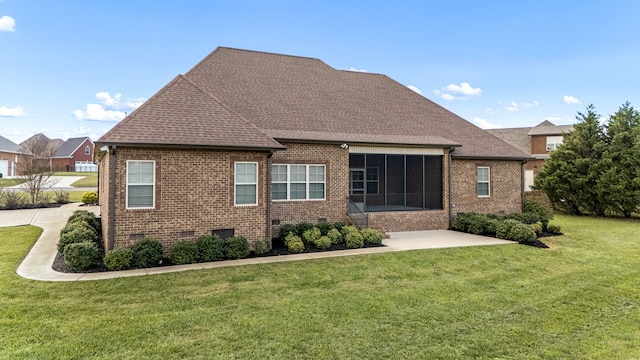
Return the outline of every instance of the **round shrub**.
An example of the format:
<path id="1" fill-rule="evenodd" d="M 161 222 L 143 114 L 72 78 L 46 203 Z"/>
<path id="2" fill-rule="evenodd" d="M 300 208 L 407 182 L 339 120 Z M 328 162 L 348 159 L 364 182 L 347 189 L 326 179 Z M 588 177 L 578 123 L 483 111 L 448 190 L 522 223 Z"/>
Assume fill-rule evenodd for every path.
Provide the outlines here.
<path id="1" fill-rule="evenodd" d="M 260 255 L 269 252 L 271 245 L 270 247 L 270 242 L 267 238 L 263 240 L 257 240 L 253 242 L 253 250 L 256 255 Z"/>
<path id="2" fill-rule="evenodd" d="M 516 225 L 521 223 L 515 220 L 511 219 L 507 219 L 500 221 L 496 229 L 496 237 L 500 239 L 510 239 L 509 236 L 511 229 Z"/>
<path id="3" fill-rule="evenodd" d="M 283 224 L 285 225 L 281 225 L 280 229 L 279 234 L 280 239 L 285 240 L 286 236 L 292 233 L 295 235 L 297 234 L 297 229 L 295 225 L 291 224 Z"/>
<path id="4" fill-rule="evenodd" d="M 301 241 L 302 241 L 301 238 L 293 233 L 290 233 L 285 236 L 284 241 L 285 245 L 288 245 L 289 242 L 297 239 Z"/>
<path id="5" fill-rule="evenodd" d="M 88 226 L 80 224 L 72 225 L 68 224 L 61 232 L 60 238 L 58 242 L 57 248 L 60 253 L 64 253 L 64 250 L 66 246 L 73 243 L 90 242 L 96 243 L 97 237 L 95 231 Z"/>
<path id="6" fill-rule="evenodd" d="M 97 204 L 98 202 L 98 193 L 95 191 L 88 191 L 83 194 L 81 198 L 81 201 L 86 204 Z"/>
<path id="7" fill-rule="evenodd" d="M 222 260 L 225 256 L 224 251 L 225 244 L 224 240 L 217 235 L 202 235 L 196 239 L 195 243 L 198 249 L 198 253 L 199 261 L 204 262 L 210 262 Z"/>
<path id="8" fill-rule="evenodd" d="M 355 232 L 351 231 L 345 235 L 345 244 L 347 248 L 360 248 L 364 246 L 364 240 L 362 234 L 358 231 Z"/>
<path id="9" fill-rule="evenodd" d="M 304 232 L 313 228 L 315 226 L 310 223 L 306 222 L 301 222 L 295 225 L 296 231 L 296 235 L 301 236 L 302 236 Z"/>
<path id="10" fill-rule="evenodd" d="M 299 253 L 303 252 L 305 248 L 303 243 L 300 237 L 293 235 L 286 244 L 289 253 Z"/>
<path id="11" fill-rule="evenodd" d="M 95 214 L 89 211 L 85 210 L 75 210 L 72 215 L 68 218 L 67 223 L 70 223 L 78 221 L 85 221 L 93 228 L 98 232 L 100 228 L 100 222 L 98 218 L 96 218 Z"/>
<path id="12" fill-rule="evenodd" d="M 333 244 L 338 244 L 342 243 L 343 239 L 343 235 L 342 234 L 337 228 L 332 228 L 327 234 L 327 238 L 328 236 L 331 240 Z"/>
<path id="13" fill-rule="evenodd" d="M 542 223 L 540 222 L 538 222 L 534 224 L 529 225 L 531 226 L 531 227 L 534 231 L 536 235 L 538 235 L 542 234 L 543 230 L 542 227 Z"/>
<path id="14" fill-rule="evenodd" d="M 171 262 L 176 265 L 189 264 L 197 263 L 199 259 L 198 248 L 197 244 L 191 241 L 181 241 L 176 243 L 170 248 L 168 253 L 168 257 Z"/>
<path id="15" fill-rule="evenodd" d="M 320 229 L 316 227 L 303 231 L 302 238 L 305 243 L 310 244 L 308 243 L 314 244 L 322 235 Z"/>
<path id="16" fill-rule="evenodd" d="M 365 244 L 379 245 L 382 244 L 383 238 L 384 238 L 382 234 L 378 231 L 374 229 L 366 228 L 361 231 L 362 236 Z"/>
<path id="17" fill-rule="evenodd" d="M 93 242 L 81 242 L 79 243 L 73 243 L 66 246 L 63 253 L 64 261 L 75 271 L 84 271 L 89 269 L 95 265 L 99 257 L 99 251 L 96 244 Z"/>
<path id="18" fill-rule="evenodd" d="M 334 228 L 333 224 L 330 224 L 326 222 L 321 222 L 316 225 L 316 226 L 320 231 L 322 236 L 326 236 L 329 231 Z"/>
<path id="19" fill-rule="evenodd" d="M 340 230 L 344 238 L 346 239 L 346 235 L 350 233 L 359 233 L 359 232 L 358 228 L 352 225 L 344 225 Z"/>
<path id="20" fill-rule="evenodd" d="M 561 227 L 557 225 L 552 224 L 548 226 L 547 231 L 554 234 L 562 234 L 561 231 Z"/>
<path id="21" fill-rule="evenodd" d="M 146 268 L 158 266 L 162 261 L 162 255 L 163 251 L 161 243 L 157 240 L 150 237 L 146 237 L 136 242 L 131 248 L 133 255 L 133 266 L 140 268 Z"/>
<path id="22" fill-rule="evenodd" d="M 131 267 L 133 256 L 133 251 L 127 247 L 120 248 L 114 249 L 108 252 L 104 258 L 104 263 L 107 269 L 111 271 L 116 271 L 125 270 Z"/>
<path id="23" fill-rule="evenodd" d="M 531 226 L 531 225 L 520 223 L 513 226 L 510 231 L 508 237 L 511 240 L 517 241 L 521 243 L 530 243 L 535 241 L 537 237 L 534 231 Z"/>
<path id="24" fill-rule="evenodd" d="M 236 236 L 225 239 L 225 245 L 224 250 L 226 258 L 233 259 L 238 259 L 247 257 L 250 253 L 249 243 L 248 243 L 247 239 L 241 236 Z"/>
<path id="25" fill-rule="evenodd" d="M 314 243 L 316 247 L 320 249 L 325 250 L 330 248 L 332 244 L 332 240 L 328 237 L 326 236 L 322 236 Z"/>

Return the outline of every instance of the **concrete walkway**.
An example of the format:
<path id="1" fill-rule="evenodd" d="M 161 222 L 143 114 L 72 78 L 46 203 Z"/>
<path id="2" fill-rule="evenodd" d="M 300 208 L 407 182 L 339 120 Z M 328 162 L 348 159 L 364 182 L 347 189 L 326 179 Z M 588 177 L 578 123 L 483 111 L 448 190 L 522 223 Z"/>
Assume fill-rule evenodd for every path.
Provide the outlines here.
<path id="1" fill-rule="evenodd" d="M 380 247 L 324 252 L 232 260 L 195 264 L 162 267 L 111 272 L 89 273 L 60 273 L 51 268 L 57 252 L 57 244 L 60 231 L 73 211 L 80 209 L 92 211 L 97 214 L 99 210 L 98 206 L 82 207 L 77 203 L 65 205 L 59 208 L 16 210 L 6 210 L 0 211 L 0 227 L 24 225 L 31 224 L 43 228 L 43 233 L 17 269 L 17 274 L 28 279 L 46 281 L 63 281 L 94 280 L 145 275 L 192 270 L 206 269 L 233 266 L 316 259 L 322 258 L 424 249 L 505 244 L 516 244 L 515 242 L 468 234 L 445 230 L 430 231 L 398 232 L 387 233 L 391 236 L 383 241 L 384 247 Z"/>

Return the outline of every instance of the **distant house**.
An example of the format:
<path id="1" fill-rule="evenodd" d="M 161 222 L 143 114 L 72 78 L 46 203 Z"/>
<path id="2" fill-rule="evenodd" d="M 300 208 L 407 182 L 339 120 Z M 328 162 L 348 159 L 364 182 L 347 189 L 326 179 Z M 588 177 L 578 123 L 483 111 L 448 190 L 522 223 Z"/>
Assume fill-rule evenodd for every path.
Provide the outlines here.
<path id="1" fill-rule="evenodd" d="M 146 236 L 156 237 L 166 247 L 178 241 L 213 233 L 242 235 L 251 241 L 272 237 L 282 224 L 325 221 L 329 222 L 366 219 L 369 226 L 386 231 L 446 229 L 458 212 L 513 213 L 522 210 L 522 165 L 530 156 L 384 75 L 337 70 L 317 59 L 227 48 L 218 48 L 184 75 L 179 75 L 141 106 L 96 141 L 103 236 L 106 250 L 129 245 Z"/>
<path id="2" fill-rule="evenodd" d="M 19 155 L 23 153 L 19 145 L 14 143 L 10 140 L 4 137 L 0 136 L 0 177 L 11 177 L 16 176 L 16 167 L 19 160 Z"/>
<path id="3" fill-rule="evenodd" d="M 51 157 L 51 165 L 52 171 L 61 172 L 68 172 L 72 171 L 85 172 L 93 172 L 97 171 L 97 165 L 95 165 L 93 161 L 94 147 L 93 141 L 88 137 L 79 137 L 75 138 L 69 138 L 57 148 Z"/>
<path id="4" fill-rule="evenodd" d="M 573 125 L 556 125 L 546 120 L 533 127 L 490 129 L 488 132 L 524 152 L 530 154 L 533 159 L 524 164 L 525 186 L 525 190 L 529 190 L 533 185 L 535 176 L 543 169 L 544 161 L 549 157 L 551 152 L 563 143 L 563 134 L 573 131 Z"/>

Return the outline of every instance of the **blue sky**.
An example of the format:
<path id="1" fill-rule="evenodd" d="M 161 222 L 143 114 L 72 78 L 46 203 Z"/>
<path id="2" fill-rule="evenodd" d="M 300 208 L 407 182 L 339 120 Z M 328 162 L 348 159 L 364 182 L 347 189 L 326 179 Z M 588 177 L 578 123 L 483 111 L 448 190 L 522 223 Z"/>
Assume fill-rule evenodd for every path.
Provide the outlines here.
<path id="1" fill-rule="evenodd" d="M 445 1 L 298 1 L 276 0 L 179 1 L 70 1 L 0 0 L 0 134 L 18 143 L 36 133 L 42 132 L 52 138 L 88 136 L 96 139 L 178 74 L 183 74 L 218 46 L 223 46 L 318 58 L 336 69 L 365 71 L 385 74 L 481 127 L 511 127 L 532 126 L 546 119 L 560 125 L 573 122 L 577 113 L 592 103 L 603 116 L 612 115 L 626 100 L 639 107 L 640 83 L 640 31 L 637 25 L 640 14 L 640 2 L 636 1 Z"/>

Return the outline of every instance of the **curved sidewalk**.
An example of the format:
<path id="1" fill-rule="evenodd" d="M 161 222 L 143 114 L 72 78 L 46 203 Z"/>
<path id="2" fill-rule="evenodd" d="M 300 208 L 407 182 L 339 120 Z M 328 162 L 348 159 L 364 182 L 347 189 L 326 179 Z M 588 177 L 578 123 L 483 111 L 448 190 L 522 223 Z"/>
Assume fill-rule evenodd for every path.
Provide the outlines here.
<path id="1" fill-rule="evenodd" d="M 508 244 L 516 244 L 515 242 L 445 230 L 405 232 L 396 232 L 388 233 L 391 238 L 383 240 L 384 247 L 380 247 L 324 252 L 307 253 L 291 255 L 265 257 L 173 266 L 110 272 L 86 273 L 60 273 L 51 268 L 57 252 L 57 244 L 60 231 L 73 211 L 80 209 L 87 210 L 99 213 L 99 206 L 80 207 L 78 202 L 57 208 L 0 211 L 0 227 L 24 225 L 34 225 L 43 228 L 43 232 L 17 269 L 17 274 L 28 279 L 46 281 L 77 281 L 94 280 L 145 275 L 233 266 L 314 259 L 423 249 Z"/>

